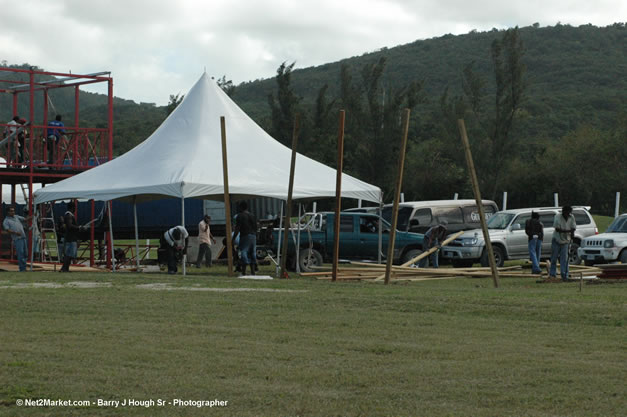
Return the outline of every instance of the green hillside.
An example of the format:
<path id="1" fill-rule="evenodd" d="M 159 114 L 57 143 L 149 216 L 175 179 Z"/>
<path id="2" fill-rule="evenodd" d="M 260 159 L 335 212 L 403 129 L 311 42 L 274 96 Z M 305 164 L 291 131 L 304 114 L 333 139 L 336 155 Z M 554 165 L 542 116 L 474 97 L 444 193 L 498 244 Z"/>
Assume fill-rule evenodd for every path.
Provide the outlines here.
<path id="1" fill-rule="evenodd" d="M 559 25 L 541 28 L 537 25 L 505 31 L 474 32 L 458 36 L 448 35 L 383 49 L 320 66 L 294 70 L 290 62 L 278 69 L 278 77 L 239 84 L 231 96 L 255 121 L 281 142 L 289 144 L 294 114 L 301 114 L 299 151 L 328 164 L 335 164 L 338 110 L 346 109 L 345 171 L 361 179 L 381 186 L 390 199 L 400 139 L 400 115 L 403 108 L 410 107 L 412 113 L 403 190 L 406 200 L 451 198 L 455 192 L 462 197 L 472 197 L 456 123 L 457 118 L 465 119 L 484 196 L 499 201 L 503 191 L 508 191 L 510 207 L 552 204 L 554 191 L 560 193 L 560 202 L 591 205 L 598 214 L 612 214 L 616 191 L 627 192 L 627 146 L 627 34 L 624 22 L 605 27 Z M 147 137 L 167 115 L 166 108 L 115 99 L 115 154 L 123 153 Z M 83 92 L 81 120 L 96 126 L 105 122 L 105 97 Z M 60 91 L 53 99 L 59 108 L 73 108 L 73 93 Z M 4 121 L 10 118 L 8 98 L 0 97 L 0 116 Z"/>

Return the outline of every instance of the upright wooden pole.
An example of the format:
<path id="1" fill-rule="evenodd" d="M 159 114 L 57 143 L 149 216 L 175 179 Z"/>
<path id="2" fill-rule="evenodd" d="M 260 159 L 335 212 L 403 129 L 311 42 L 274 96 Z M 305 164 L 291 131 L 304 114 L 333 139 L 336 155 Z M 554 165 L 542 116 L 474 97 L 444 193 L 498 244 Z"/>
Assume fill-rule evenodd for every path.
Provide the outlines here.
<path id="1" fill-rule="evenodd" d="M 227 248 L 228 270 L 228 275 L 233 277 L 233 262 L 232 239 L 231 211 L 228 181 L 227 147 L 226 144 L 226 136 L 225 117 L 221 116 L 220 120 L 221 126 L 222 159 L 223 165 L 224 196 L 226 222 L 226 242 Z"/>
<path id="2" fill-rule="evenodd" d="M 480 216 L 480 220 L 482 228 L 484 239 L 488 253 L 488 257 L 492 273 L 492 276 L 495 288 L 499 288 L 499 277 L 492 246 L 486 221 L 485 212 L 483 206 L 477 177 L 471 152 L 468 139 L 464 121 L 463 119 L 458 119 L 458 125 L 464 149 L 472 186 Z"/>
<path id="3" fill-rule="evenodd" d="M 345 111 L 341 109 L 339 116 L 338 145 L 336 180 L 336 201 L 334 225 L 333 257 L 332 270 L 332 280 L 334 283 L 337 279 L 338 269 L 339 249 L 340 227 L 341 197 L 341 183 L 343 168 L 344 127 L 345 125 Z"/>
<path id="4" fill-rule="evenodd" d="M 292 142 L 292 149 L 290 169 L 286 210 L 285 232 L 283 235 L 283 243 L 281 255 L 281 267 L 280 278 L 289 278 L 286 267 L 287 252 L 288 244 L 289 231 L 291 223 L 292 203 L 293 188 L 295 168 L 296 152 L 298 141 L 299 115 L 296 113 L 294 122 Z M 299 248 L 295 247 L 295 252 L 296 262 L 299 263 Z"/>
<path id="5" fill-rule="evenodd" d="M 395 188 L 395 195 L 393 203 L 391 231 L 390 229 L 385 276 L 385 284 L 388 284 L 390 280 L 392 266 L 394 258 L 394 254 L 395 238 L 397 225 L 398 213 L 404 166 L 405 155 L 407 142 L 410 113 L 410 109 L 405 109 L 403 119 L 403 134 L 401 146 L 399 150 L 398 170 Z"/>

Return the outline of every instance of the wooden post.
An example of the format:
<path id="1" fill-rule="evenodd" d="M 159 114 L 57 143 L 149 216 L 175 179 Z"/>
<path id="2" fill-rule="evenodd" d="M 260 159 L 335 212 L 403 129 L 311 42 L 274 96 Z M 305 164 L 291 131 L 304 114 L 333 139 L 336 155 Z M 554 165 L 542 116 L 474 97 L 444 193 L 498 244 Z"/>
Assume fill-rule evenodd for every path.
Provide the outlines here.
<path id="1" fill-rule="evenodd" d="M 338 270 L 339 250 L 341 199 L 341 187 L 343 167 L 344 128 L 345 124 L 345 111 L 341 109 L 339 116 L 338 143 L 337 165 L 336 172 L 336 201 L 334 225 L 333 257 L 332 270 L 332 280 L 334 283 L 337 279 Z"/>
<path id="2" fill-rule="evenodd" d="M 485 211 L 482 204 L 482 200 L 477 177 L 466 131 L 465 124 L 463 119 L 458 119 L 458 125 L 465 152 L 466 160 L 468 167 L 474 195 L 479 212 L 482 229 L 489 261 L 492 273 L 492 276 L 495 288 L 499 288 L 499 277 L 494 256 L 494 254 L 485 217 Z"/>
<path id="3" fill-rule="evenodd" d="M 394 256 L 394 251 L 396 230 L 397 226 L 398 212 L 403 175 L 405 155 L 407 142 L 410 113 L 410 109 L 405 109 L 404 113 L 403 128 L 403 134 L 401 146 L 399 150 L 398 169 L 395 190 L 395 195 L 393 203 L 391 229 L 389 234 L 389 238 L 385 276 L 385 284 L 389 284 Z"/>
<path id="4" fill-rule="evenodd" d="M 280 278 L 289 278 L 286 267 L 287 252 L 289 237 L 289 232 L 291 221 L 293 187 L 295 170 L 295 163 L 297 152 L 296 152 L 298 140 L 299 117 L 296 113 L 293 127 L 292 148 L 291 161 L 289 179 L 288 191 L 286 207 L 286 212 L 285 231 L 283 235 L 283 243 L 281 255 L 281 267 Z M 296 262 L 298 262 L 299 248 L 295 247 Z"/>
<path id="5" fill-rule="evenodd" d="M 233 262 L 232 239 L 231 214 L 230 199 L 228 181 L 227 147 L 226 144 L 226 137 L 225 116 L 220 116 L 221 130 L 221 136 L 222 154 L 223 170 L 224 192 L 225 215 L 226 217 L 226 241 L 227 249 L 228 271 L 228 276 L 233 276 Z"/>

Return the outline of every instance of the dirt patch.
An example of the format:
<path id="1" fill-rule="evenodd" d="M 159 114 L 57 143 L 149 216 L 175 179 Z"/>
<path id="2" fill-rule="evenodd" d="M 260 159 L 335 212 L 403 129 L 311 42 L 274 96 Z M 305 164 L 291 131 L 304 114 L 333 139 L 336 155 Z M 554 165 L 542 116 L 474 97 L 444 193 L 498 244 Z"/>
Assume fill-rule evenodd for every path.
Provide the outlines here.
<path id="1" fill-rule="evenodd" d="M 79 281 L 75 282 L 61 283 L 52 282 L 30 283 L 20 283 L 12 285 L 1 285 L 0 288 L 14 288 L 18 289 L 29 288 L 90 288 L 111 287 L 113 283 L 107 282 L 86 282 Z M 8 284 L 10 281 L 5 281 L 1 284 Z"/>
<path id="2" fill-rule="evenodd" d="M 308 292 L 305 290 L 289 290 L 283 289 L 261 288 L 228 288 L 196 287 L 182 287 L 172 286 L 166 283 L 154 283 L 150 284 L 144 284 L 136 285 L 136 288 L 154 290 L 177 291 L 198 291 L 221 292 L 280 292 L 297 293 Z"/>

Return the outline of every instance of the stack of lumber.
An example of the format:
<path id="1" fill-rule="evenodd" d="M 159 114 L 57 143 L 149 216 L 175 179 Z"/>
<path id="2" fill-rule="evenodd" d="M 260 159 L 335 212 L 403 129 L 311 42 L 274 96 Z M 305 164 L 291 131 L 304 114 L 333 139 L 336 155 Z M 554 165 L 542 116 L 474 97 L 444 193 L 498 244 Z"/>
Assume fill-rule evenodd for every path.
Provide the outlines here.
<path id="1" fill-rule="evenodd" d="M 33 265 L 33 272 L 50 271 L 57 271 L 61 268 L 61 264 L 45 263 L 39 263 L 35 262 Z M 76 264 L 72 264 L 70 270 L 73 272 L 103 272 L 107 270 Z M 4 261 L 0 263 L 0 271 L 13 272 L 19 271 L 19 268 L 16 262 Z M 30 271 L 31 267 L 30 262 L 27 265 L 27 271 Z"/>
<path id="2" fill-rule="evenodd" d="M 601 279 L 627 279 L 627 264 L 605 264 L 596 266 L 602 271 L 598 276 Z"/>
<path id="3" fill-rule="evenodd" d="M 487 267 L 453 268 L 418 268 L 406 266 L 392 266 L 390 281 L 419 281 L 443 279 L 450 279 L 463 277 L 478 278 L 486 278 L 491 277 L 491 269 Z M 357 262 L 353 262 L 346 266 L 342 266 L 338 268 L 337 280 L 350 281 L 368 281 L 383 282 L 386 265 Z M 498 268 L 499 276 L 505 278 L 533 278 L 548 279 L 546 272 L 542 275 L 533 274 L 523 265 Z M 591 267 L 571 266 L 571 275 L 576 278 L 597 276 L 601 269 Z M 311 272 L 301 273 L 300 276 L 314 277 L 320 280 L 332 280 L 332 271 L 325 269 L 318 272 Z"/>

